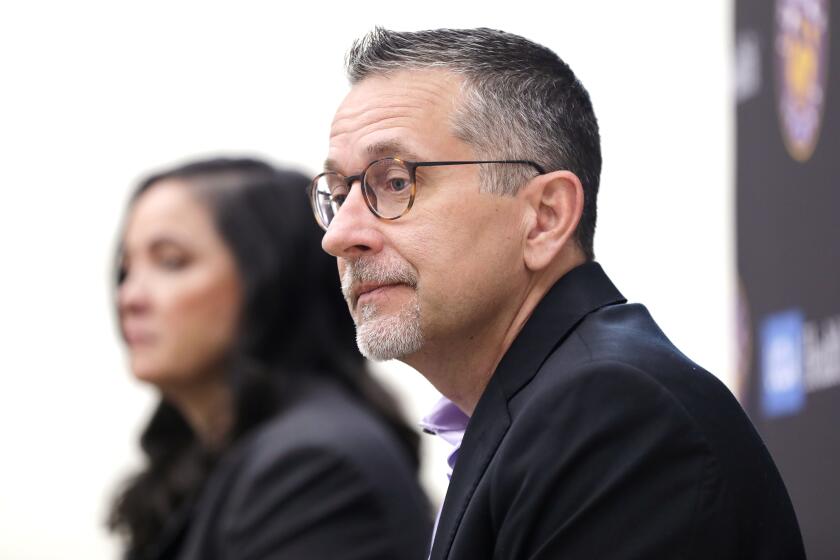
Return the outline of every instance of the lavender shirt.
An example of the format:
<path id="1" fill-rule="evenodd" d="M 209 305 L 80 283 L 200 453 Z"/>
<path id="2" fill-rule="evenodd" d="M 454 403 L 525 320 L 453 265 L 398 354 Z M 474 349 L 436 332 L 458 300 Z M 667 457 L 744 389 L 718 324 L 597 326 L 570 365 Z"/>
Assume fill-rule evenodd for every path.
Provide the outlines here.
<path id="1" fill-rule="evenodd" d="M 440 437 L 454 448 L 447 459 L 448 467 L 447 477 L 450 478 L 456 462 L 459 449 L 468 423 L 470 418 L 446 397 L 441 397 L 427 416 L 422 419 L 419 423 L 424 432 Z M 440 516 L 440 509 L 436 519 L 432 536 L 433 543 Z"/>

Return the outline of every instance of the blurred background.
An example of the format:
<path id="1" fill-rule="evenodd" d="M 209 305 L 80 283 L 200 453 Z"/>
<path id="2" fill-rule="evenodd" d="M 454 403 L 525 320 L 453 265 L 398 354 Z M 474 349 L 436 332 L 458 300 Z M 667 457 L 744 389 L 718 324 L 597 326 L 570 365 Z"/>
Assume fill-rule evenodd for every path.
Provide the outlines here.
<path id="1" fill-rule="evenodd" d="M 0 6 L 0 402 L 0 559 L 114 558 L 118 544 L 103 530 L 107 506 L 117 484 L 138 465 L 137 437 L 154 404 L 153 392 L 130 378 L 118 336 L 110 297 L 117 230 L 129 191 L 146 171 L 188 159 L 216 155 L 254 155 L 309 173 L 317 172 L 325 156 L 332 113 L 348 90 L 342 59 L 352 40 L 377 25 L 403 30 L 487 26 L 517 33 L 550 47 L 569 63 L 590 92 L 601 127 L 604 160 L 595 251 L 599 260 L 628 299 L 645 303 L 670 338 L 690 357 L 720 377 L 742 400 L 775 456 L 792 496 L 811 558 L 834 558 L 840 551 L 837 429 L 840 412 L 840 256 L 839 195 L 840 105 L 836 43 L 829 57 L 830 22 L 840 30 L 837 14 L 828 15 L 828 1 L 590 2 L 577 1 L 395 4 L 363 1 L 344 4 L 192 1 L 131 4 L 95 1 L 4 3 Z M 410 420 L 422 417 L 439 396 L 420 374 L 399 363 L 378 364 L 378 375 L 402 396 Z M 445 492 L 445 449 L 427 437 L 422 480 L 436 503 Z M 804 29 L 787 12 L 811 16 Z"/>

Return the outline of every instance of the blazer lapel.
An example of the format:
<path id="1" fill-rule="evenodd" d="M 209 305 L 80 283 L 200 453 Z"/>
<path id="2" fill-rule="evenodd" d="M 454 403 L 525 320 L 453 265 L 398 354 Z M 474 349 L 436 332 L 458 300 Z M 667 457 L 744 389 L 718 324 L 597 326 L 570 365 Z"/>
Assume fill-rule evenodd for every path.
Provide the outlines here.
<path id="1" fill-rule="evenodd" d="M 476 487 L 510 424 L 510 420 L 503 395 L 495 388 L 488 386 L 470 420 L 458 453 L 458 457 L 445 498 L 434 539 L 430 559 L 443 559 L 447 557 L 462 517 Z"/>
<path id="2" fill-rule="evenodd" d="M 556 283 L 539 304 L 497 367 L 479 401 L 467 427 L 445 498 L 430 556 L 430 560 L 443 560 L 447 558 L 459 526 L 473 494 L 511 423 L 507 404 L 510 398 L 532 379 L 549 355 L 588 314 L 607 305 L 621 303 L 626 301 L 607 277 L 598 263 L 590 262 L 570 271 Z"/>

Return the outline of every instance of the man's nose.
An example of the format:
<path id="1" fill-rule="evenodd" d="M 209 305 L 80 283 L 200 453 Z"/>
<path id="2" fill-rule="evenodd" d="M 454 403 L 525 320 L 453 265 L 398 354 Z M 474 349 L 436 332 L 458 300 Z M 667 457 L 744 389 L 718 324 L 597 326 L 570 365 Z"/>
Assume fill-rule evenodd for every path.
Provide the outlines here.
<path id="1" fill-rule="evenodd" d="M 382 250 L 384 240 L 380 230 L 382 223 L 368 208 L 363 195 L 361 185 L 357 183 L 352 186 L 347 197 L 330 224 L 322 240 L 322 247 L 328 253 L 336 257 L 351 258 L 369 254 L 375 254 Z"/>

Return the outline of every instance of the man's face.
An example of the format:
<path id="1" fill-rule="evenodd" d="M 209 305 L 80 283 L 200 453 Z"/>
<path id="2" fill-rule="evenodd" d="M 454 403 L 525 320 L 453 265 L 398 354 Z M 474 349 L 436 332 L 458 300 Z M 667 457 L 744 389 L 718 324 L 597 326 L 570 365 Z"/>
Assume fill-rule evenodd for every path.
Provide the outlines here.
<path id="1" fill-rule="evenodd" d="M 357 336 L 361 352 L 373 359 L 407 358 L 420 353 L 458 345 L 498 322 L 500 309 L 524 287 L 525 269 L 523 258 L 523 202 L 518 198 L 480 192 L 479 167 L 474 165 L 442 167 L 419 167 L 416 176 L 417 190 L 413 208 L 400 218 L 389 222 L 375 217 L 366 206 L 357 182 L 324 236 L 323 249 L 337 257 L 344 293 L 357 327 Z M 451 116 L 458 99 L 461 79 L 443 71 L 405 71 L 368 78 L 354 86 L 337 111 L 331 129 L 328 169 L 346 175 L 358 174 L 374 159 L 391 156 L 418 161 L 466 160 L 477 159 L 473 149 L 451 133 Z"/>

